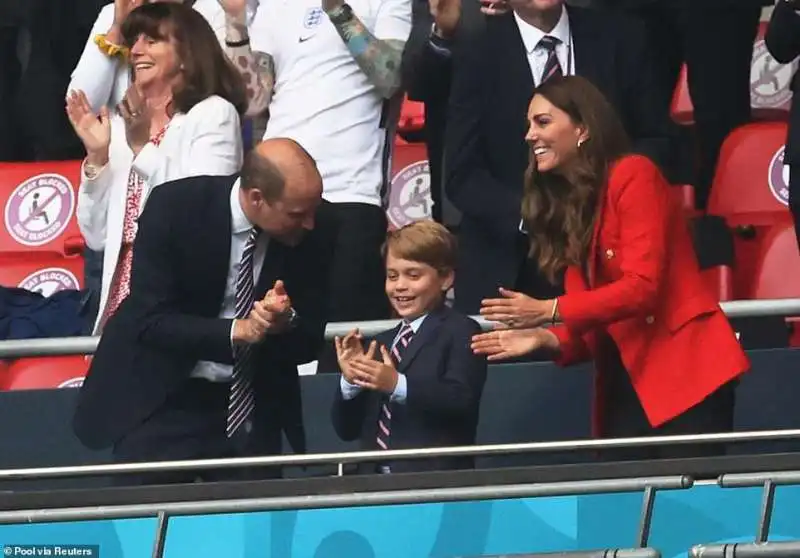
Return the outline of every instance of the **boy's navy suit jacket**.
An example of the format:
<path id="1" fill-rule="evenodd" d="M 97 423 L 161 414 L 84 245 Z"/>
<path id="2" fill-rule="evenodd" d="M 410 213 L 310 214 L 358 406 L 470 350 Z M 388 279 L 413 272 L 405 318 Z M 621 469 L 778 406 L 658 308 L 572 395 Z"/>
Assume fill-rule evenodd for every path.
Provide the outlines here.
<path id="1" fill-rule="evenodd" d="M 487 364 L 484 357 L 474 355 L 470 348 L 471 337 L 480 331 L 480 326 L 470 318 L 444 306 L 427 316 L 405 350 L 397 371 L 407 377 L 407 397 L 405 403 L 391 403 L 391 426 L 390 449 L 401 449 L 471 445 L 475 443 L 480 402 L 487 374 Z M 363 450 L 377 450 L 377 425 L 384 394 L 365 389 L 353 399 L 344 400 L 338 383 L 332 411 L 333 426 L 340 438 L 346 441 L 360 439 Z M 443 457 L 427 459 L 401 460 L 388 463 L 393 473 L 472 468 L 475 461 L 470 457 Z M 389 349 L 400 328 L 399 326 L 378 335 L 375 339 Z M 365 463 L 358 467 L 360 473 L 376 472 L 376 464 Z"/>

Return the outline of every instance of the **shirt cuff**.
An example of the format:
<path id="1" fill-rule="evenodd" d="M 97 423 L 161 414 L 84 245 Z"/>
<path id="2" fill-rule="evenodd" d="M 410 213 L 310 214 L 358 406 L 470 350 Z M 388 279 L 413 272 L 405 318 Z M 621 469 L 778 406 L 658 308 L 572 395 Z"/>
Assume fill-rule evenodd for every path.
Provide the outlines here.
<path id="1" fill-rule="evenodd" d="M 402 404 L 404 404 L 406 400 L 407 396 L 407 377 L 403 374 L 398 374 L 398 380 L 395 388 L 393 392 L 390 397 L 390 401 Z"/>
<path id="2" fill-rule="evenodd" d="M 451 57 L 451 52 L 449 42 L 435 34 L 434 30 L 435 28 L 435 23 L 431 28 L 428 45 L 434 52 L 443 57 Z"/>
<path id="3" fill-rule="evenodd" d="M 354 398 L 361 393 L 362 387 L 351 384 L 342 376 L 340 378 L 340 389 L 344 400 L 350 400 Z"/>
<path id="4" fill-rule="evenodd" d="M 152 178 L 160 166 L 162 157 L 157 146 L 151 142 L 147 142 L 134 158 L 132 165 L 139 175 L 146 181 L 152 185 Z"/>
<path id="5" fill-rule="evenodd" d="M 234 340 L 235 319 L 231 321 L 230 333 L 229 335 L 231 350 L 233 351 L 235 347 Z"/>

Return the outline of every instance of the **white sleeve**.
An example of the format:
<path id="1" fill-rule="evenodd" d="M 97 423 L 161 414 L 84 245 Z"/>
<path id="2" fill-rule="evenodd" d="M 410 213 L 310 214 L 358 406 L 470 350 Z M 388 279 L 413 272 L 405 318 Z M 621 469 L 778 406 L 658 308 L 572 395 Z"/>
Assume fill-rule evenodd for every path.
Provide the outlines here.
<path id="1" fill-rule="evenodd" d="M 220 97 L 211 97 L 194 106 L 187 114 L 182 126 L 181 142 L 178 153 L 166 153 L 163 148 L 150 143 L 146 144 L 133 161 L 133 167 L 152 188 L 165 182 L 191 176 L 210 175 L 230 175 L 240 171 L 242 160 L 242 136 L 239 116 L 234 106 Z"/>
<path id="2" fill-rule="evenodd" d="M 99 111 L 102 106 L 109 104 L 114 88 L 119 61 L 103 54 L 94 42 L 95 35 L 105 34 L 113 23 L 114 15 L 114 3 L 104 6 L 96 19 L 78 63 L 72 73 L 67 92 L 82 90 L 86 95 L 94 111 Z"/>
<path id="3" fill-rule="evenodd" d="M 93 180 L 85 175 L 85 159 L 80 168 L 81 180 L 77 198 L 76 217 L 79 228 L 87 246 L 92 250 L 101 251 L 105 249 L 109 201 L 112 177 L 108 162 Z"/>
<path id="4" fill-rule="evenodd" d="M 380 40 L 398 40 L 405 43 L 410 35 L 412 24 L 412 0 L 380 0 L 373 35 Z"/>
<path id="5" fill-rule="evenodd" d="M 274 11 L 269 8 L 275 4 L 275 2 L 266 2 L 259 5 L 257 10 L 249 26 L 248 32 L 250 37 L 250 44 L 252 52 L 260 52 L 272 55 L 274 56 L 275 49 L 274 40 L 274 32 L 271 27 L 271 23 L 279 16 Z"/>

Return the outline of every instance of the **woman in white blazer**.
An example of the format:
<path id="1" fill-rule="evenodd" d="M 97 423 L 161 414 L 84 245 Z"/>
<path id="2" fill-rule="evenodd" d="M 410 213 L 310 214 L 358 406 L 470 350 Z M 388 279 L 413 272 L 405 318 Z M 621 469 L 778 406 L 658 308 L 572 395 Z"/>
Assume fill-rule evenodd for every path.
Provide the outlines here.
<path id="1" fill-rule="evenodd" d="M 103 324 L 127 295 L 136 222 L 152 189 L 166 182 L 195 175 L 227 175 L 239 172 L 242 152 L 239 115 L 246 109 L 244 82 L 224 54 L 210 27 L 200 14 L 181 4 L 164 2 L 144 5 L 131 12 L 121 30 L 132 69 L 133 83 L 113 115 L 105 106 L 96 114 L 84 92 L 75 92 L 67 99 L 67 113 L 88 154 L 83 164 L 76 212 L 79 226 L 89 249 L 104 252 L 99 311 L 93 330 L 94 334 L 100 333 Z"/>

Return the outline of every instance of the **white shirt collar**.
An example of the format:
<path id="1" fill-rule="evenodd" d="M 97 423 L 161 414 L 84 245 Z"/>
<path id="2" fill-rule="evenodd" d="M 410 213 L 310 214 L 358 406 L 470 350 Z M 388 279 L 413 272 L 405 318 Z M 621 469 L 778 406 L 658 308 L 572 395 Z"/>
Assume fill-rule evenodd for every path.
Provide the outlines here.
<path id="1" fill-rule="evenodd" d="M 569 48 L 571 43 L 571 36 L 569 18 L 567 11 L 566 6 L 562 6 L 562 12 L 559 21 L 550 33 L 546 33 L 524 21 L 514 11 L 514 16 L 527 53 L 531 53 L 535 50 L 542 38 L 547 35 L 560 40 L 562 44 Z"/>
<path id="2" fill-rule="evenodd" d="M 250 230 L 253 226 L 246 216 L 242 208 L 239 194 L 240 192 L 240 178 L 237 178 L 231 190 L 230 201 L 232 220 L 232 234 L 239 234 Z"/>
<path id="3" fill-rule="evenodd" d="M 416 334 L 427 316 L 427 314 L 423 314 L 423 315 L 415 319 L 408 323 L 414 333 L 415 334 Z"/>

